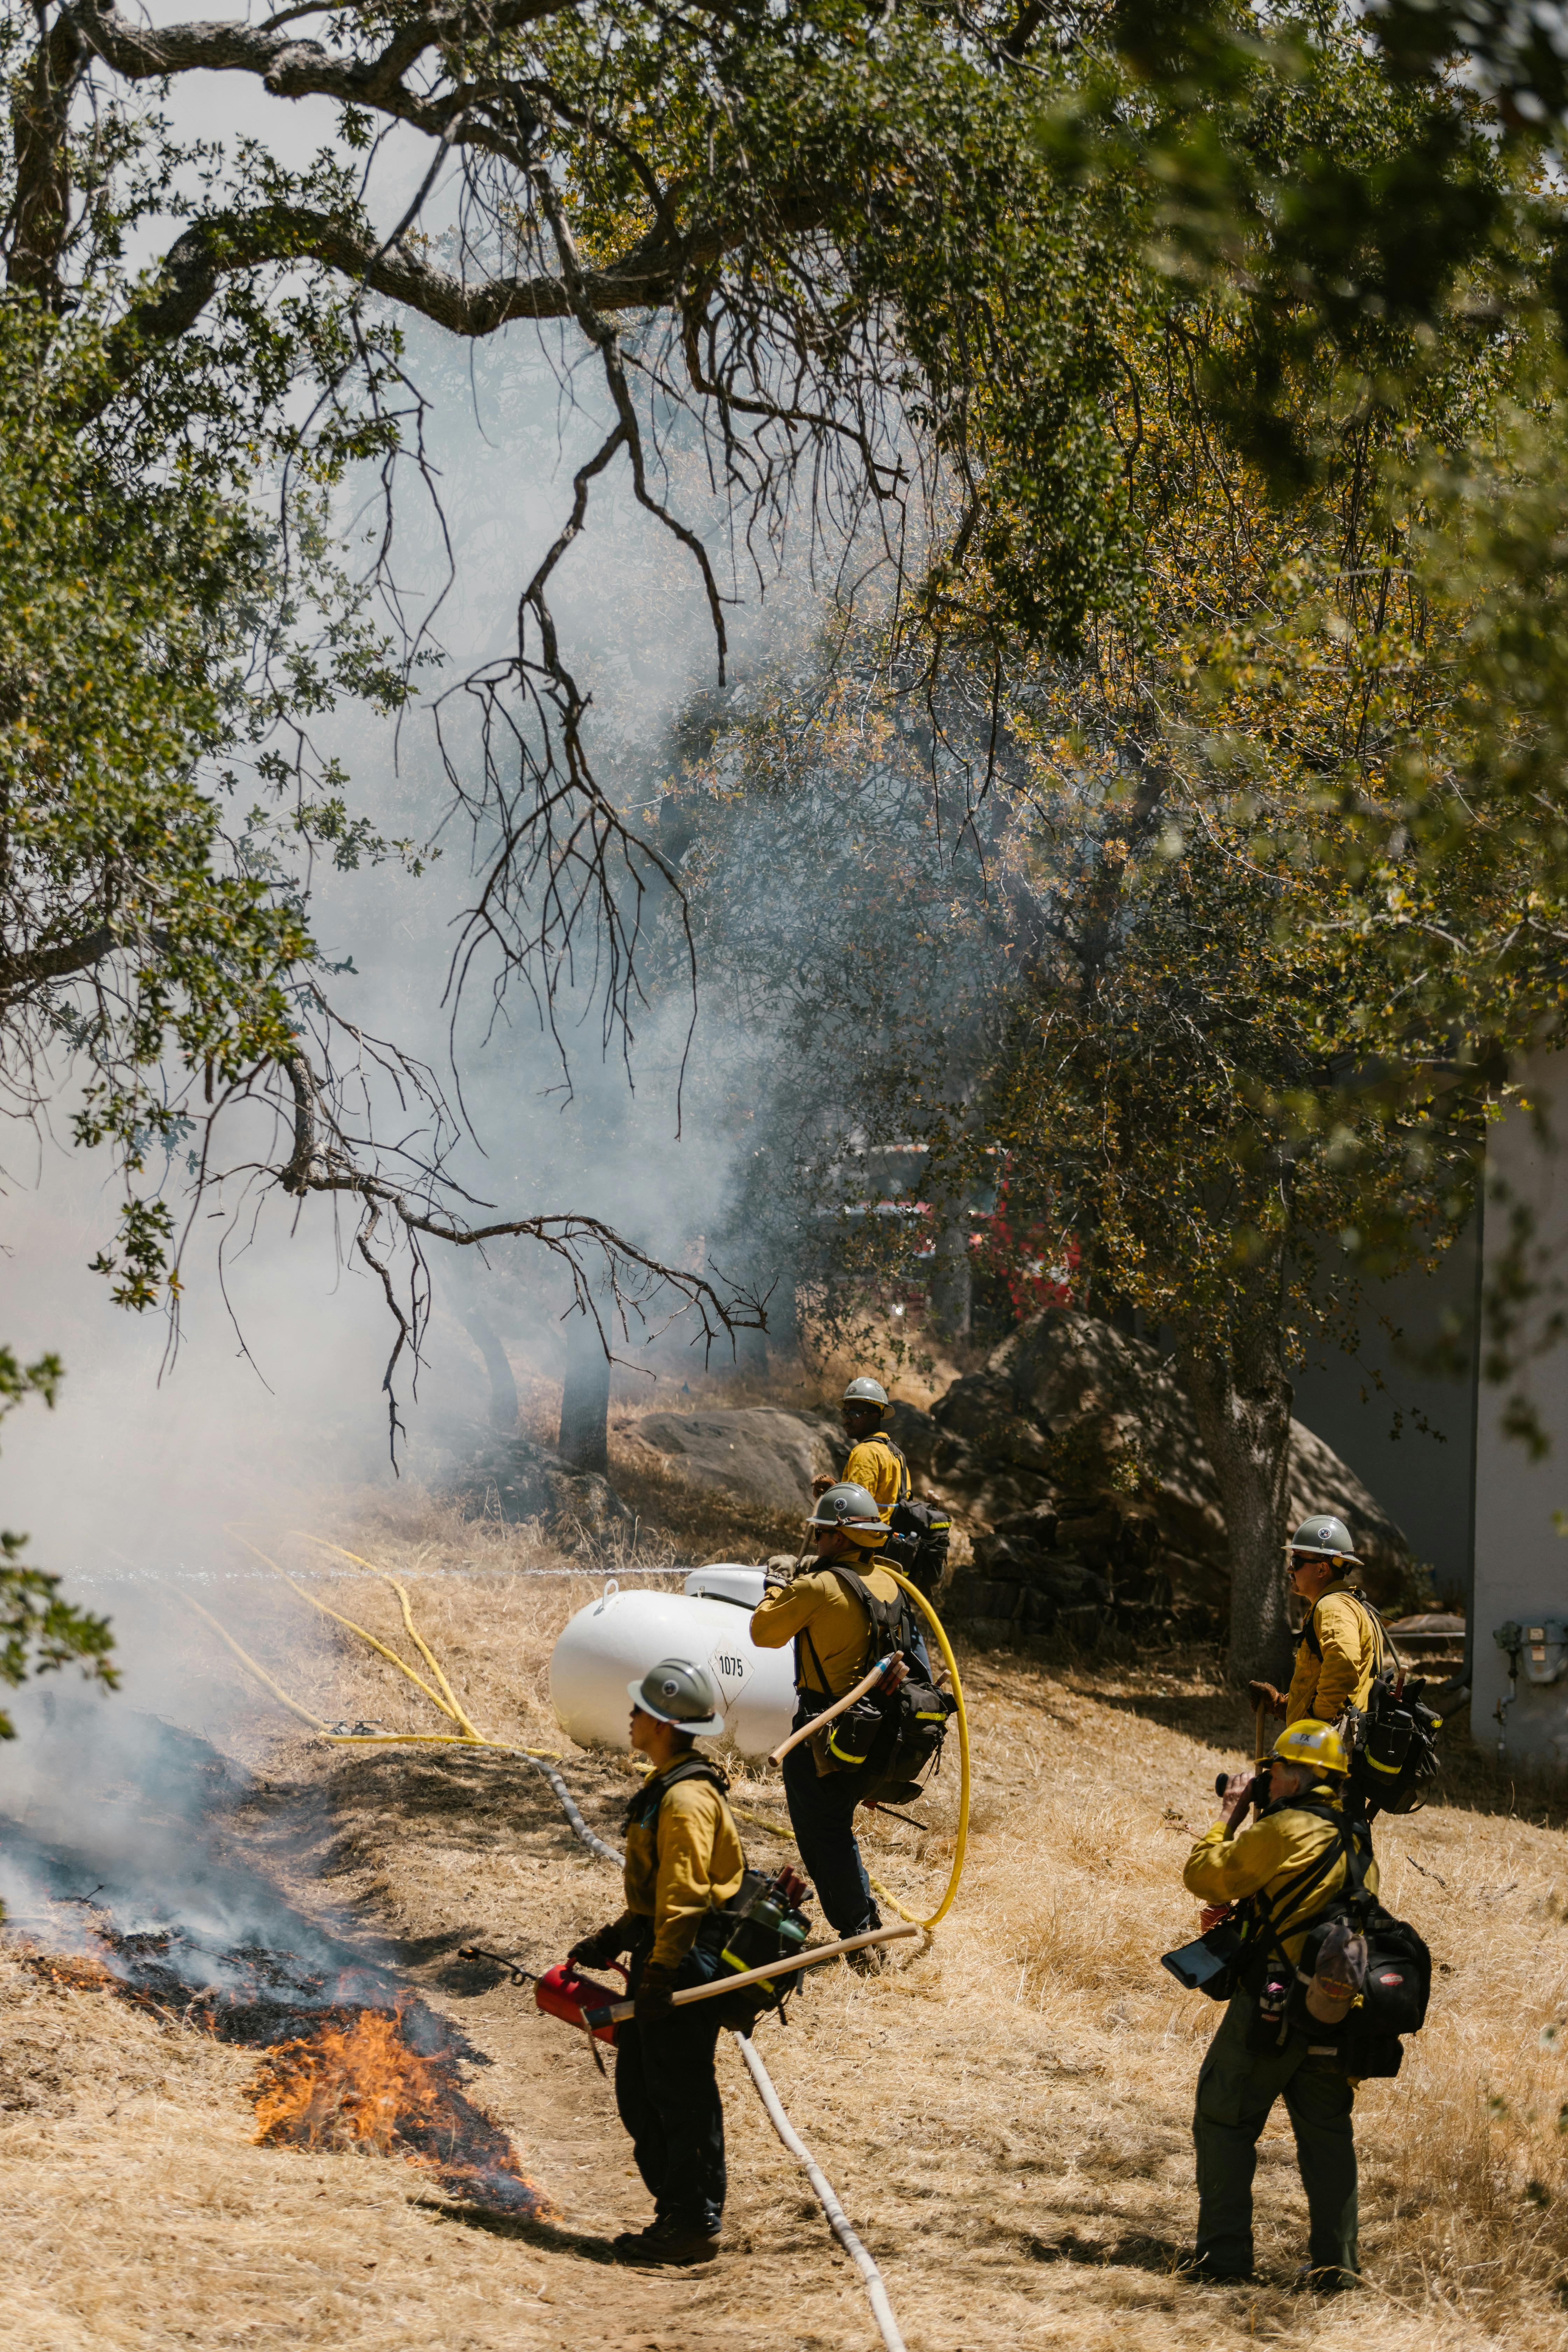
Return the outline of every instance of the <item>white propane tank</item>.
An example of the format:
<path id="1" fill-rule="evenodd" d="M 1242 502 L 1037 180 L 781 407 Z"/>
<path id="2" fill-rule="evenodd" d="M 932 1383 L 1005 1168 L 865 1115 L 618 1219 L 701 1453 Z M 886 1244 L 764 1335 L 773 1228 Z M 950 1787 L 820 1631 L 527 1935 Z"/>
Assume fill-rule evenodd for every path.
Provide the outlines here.
<path id="1" fill-rule="evenodd" d="M 722 1561 L 694 1570 L 687 1577 L 684 1592 L 622 1589 L 612 1578 L 599 1599 L 574 1613 L 554 1644 L 550 1665 L 551 1696 L 557 1720 L 571 1739 L 627 1748 L 630 1706 L 626 1685 L 665 1656 L 682 1657 L 706 1669 L 721 1694 L 727 1736 L 743 1755 L 764 1755 L 781 1741 L 790 1727 L 795 1707 L 793 1644 L 778 1650 L 761 1650 L 751 1642 L 749 1618 L 763 1593 L 763 1569 Z"/>

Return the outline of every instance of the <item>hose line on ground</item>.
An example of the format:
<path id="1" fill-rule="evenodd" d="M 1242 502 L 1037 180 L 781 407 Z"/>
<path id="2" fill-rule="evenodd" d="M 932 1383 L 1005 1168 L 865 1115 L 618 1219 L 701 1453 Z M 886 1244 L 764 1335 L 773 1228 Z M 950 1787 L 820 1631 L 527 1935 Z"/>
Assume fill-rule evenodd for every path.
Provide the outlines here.
<path id="1" fill-rule="evenodd" d="M 731 2029 L 741 2054 L 779 2139 L 804 2168 L 832 2229 L 860 2272 L 887 2352 L 907 2352 L 879 2269 L 850 2225 L 837 2197 L 808 2150 L 793 2129 L 768 2074 L 749 2036 Z"/>
<path id="2" fill-rule="evenodd" d="M 414 1624 L 406 1590 L 385 1571 L 335 1545 L 306 1534 L 305 1538 L 334 1551 L 391 1584 L 400 1600 L 405 1630 L 439 1684 L 444 1699 L 394 1651 L 362 1626 L 328 1607 L 232 1526 L 226 1530 L 312 1606 L 359 1636 L 405 1675 L 439 1711 L 461 1727 L 454 1733 L 353 1734 L 337 1732 L 287 1695 L 200 1604 L 181 1594 L 280 1703 L 334 1744 L 364 1746 L 402 1744 L 450 1745 L 509 1755 L 529 1762 L 551 1786 L 576 1835 L 598 1855 L 618 1864 L 622 1856 L 591 1830 L 558 1769 L 559 1757 L 552 1751 L 537 1751 L 489 1738 L 479 1731 L 461 1707 L 437 1659 Z"/>

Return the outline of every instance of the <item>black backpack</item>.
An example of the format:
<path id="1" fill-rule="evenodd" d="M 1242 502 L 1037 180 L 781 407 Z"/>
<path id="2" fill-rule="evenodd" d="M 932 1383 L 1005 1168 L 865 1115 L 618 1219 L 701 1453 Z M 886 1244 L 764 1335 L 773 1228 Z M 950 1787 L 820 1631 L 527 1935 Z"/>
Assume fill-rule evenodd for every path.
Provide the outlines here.
<path id="1" fill-rule="evenodd" d="M 1424 1684 L 1397 1685 L 1392 1671 L 1387 1671 L 1372 1683 L 1366 1709 L 1353 1733 L 1351 1794 L 1376 1811 L 1408 1814 L 1423 1807 L 1441 1767 L 1436 1738 L 1444 1719 L 1423 1702 Z"/>
<path id="2" fill-rule="evenodd" d="M 882 1556 L 894 1566 L 930 1601 L 946 1569 L 951 1535 L 951 1519 L 945 1508 L 928 1500 L 911 1498 L 896 1503 L 889 1515 L 890 1538 Z"/>
<path id="3" fill-rule="evenodd" d="M 901 1593 L 893 1602 L 879 1601 L 862 1577 L 838 1560 L 823 1563 L 866 1609 L 870 1622 L 863 1673 L 879 1656 L 891 1653 L 902 1658 L 909 1675 L 896 1693 L 873 1692 L 837 1717 L 823 1734 L 830 1769 L 860 1773 L 866 1780 L 860 1801 L 907 1803 L 921 1792 L 922 1773 L 940 1759 L 949 1717 L 957 1704 L 951 1695 L 935 1689 L 914 1647 L 915 1633 L 909 1603 Z M 827 1682 L 808 1632 L 802 1631 L 823 1688 Z"/>
<path id="4" fill-rule="evenodd" d="M 1310 2055 L 1332 2058 L 1339 2071 L 1356 2079 L 1394 2076 L 1403 2062 L 1401 2036 L 1422 2030 L 1430 1996 L 1431 1952 L 1414 1927 L 1394 1917 L 1364 1885 L 1372 1842 L 1364 1820 L 1308 1799 L 1287 1800 L 1291 1810 L 1308 1811 L 1329 1822 L 1337 1835 L 1304 1872 L 1270 1900 L 1253 1897 L 1254 1918 L 1261 1931 L 1243 1980 L 1258 2003 L 1248 2042 L 1255 2053 L 1283 2047 L 1291 2032 L 1307 2034 Z M 1323 1939 L 1332 1925 L 1349 1924 L 1366 1939 L 1368 1958 L 1366 1981 L 1361 1999 L 1338 2025 L 1326 2024 L 1311 2017 L 1304 2002 Z M 1346 1881 L 1309 1926 L 1300 1959 L 1293 1965 L 1286 1957 L 1273 1917 L 1277 1910 L 1289 1911 L 1315 1882 L 1326 1876 L 1342 1853 L 1346 1864 Z"/>
<path id="5" fill-rule="evenodd" d="M 1352 1768 L 1349 1783 L 1351 1797 L 1374 1811 L 1406 1814 L 1423 1806 L 1440 1768 L 1436 1737 L 1444 1719 L 1422 1701 L 1423 1684 L 1405 1684 L 1403 1664 L 1377 1610 L 1358 1591 L 1347 1593 L 1371 1620 L 1379 1643 L 1380 1663 L 1363 1711 L 1352 1711 L 1349 1726 Z M 1323 1653 L 1313 1610 L 1303 1631 L 1303 1644 L 1321 1661 Z"/>

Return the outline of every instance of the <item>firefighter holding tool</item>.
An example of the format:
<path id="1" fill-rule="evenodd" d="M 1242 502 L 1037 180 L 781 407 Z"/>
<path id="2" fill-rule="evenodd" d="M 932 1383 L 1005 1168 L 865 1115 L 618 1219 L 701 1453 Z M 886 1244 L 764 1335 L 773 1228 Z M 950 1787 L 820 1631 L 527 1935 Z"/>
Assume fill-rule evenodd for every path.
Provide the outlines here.
<path id="1" fill-rule="evenodd" d="M 1362 1570 L 1346 1525 L 1332 1514 L 1314 1513 L 1298 1528 L 1287 1549 L 1287 1576 L 1290 1589 L 1306 1606 L 1308 1612 L 1298 1644 L 1289 1691 L 1285 1695 L 1265 1681 L 1248 1685 L 1253 1703 L 1292 1724 L 1308 1719 L 1335 1723 L 1351 1712 L 1365 1710 L 1372 1683 L 1390 1655 L 1380 1622 L 1352 1582 L 1351 1573 Z"/>
<path id="2" fill-rule="evenodd" d="M 1225 1815 L 1194 1846 L 1184 1873 L 1184 1885 L 1206 1905 L 1205 1927 L 1226 1916 L 1243 1937 L 1237 1983 L 1199 2073 L 1194 2123 L 1199 2206 L 1196 2244 L 1183 2267 L 1187 2276 L 1212 2281 L 1244 2281 L 1253 2271 L 1253 2186 L 1257 2144 L 1278 2097 L 1286 2100 L 1310 2212 L 1309 2262 L 1298 2281 L 1322 2293 L 1354 2284 L 1359 2277 L 1357 2172 L 1352 2125 L 1353 2084 L 1313 2021 L 1348 2008 L 1365 1974 L 1365 1945 L 1341 1927 L 1330 1927 L 1302 2005 L 1297 1972 L 1310 1928 L 1343 1898 L 1349 1879 L 1376 1895 L 1377 1874 L 1366 1823 L 1343 1809 L 1349 1755 L 1338 1731 L 1328 1722 L 1294 1721 L 1274 1744 L 1266 1801 L 1252 1826 L 1237 1831 L 1253 1796 L 1252 1775 L 1237 1773 L 1225 1783 Z"/>
<path id="3" fill-rule="evenodd" d="M 813 1481 L 813 1499 L 818 1499 L 836 1483 L 859 1486 L 872 1496 L 879 1517 L 887 1523 L 895 1506 L 910 1498 L 913 1485 L 905 1457 L 881 1426 L 889 1406 L 886 1390 L 873 1378 L 859 1376 L 850 1381 L 842 1399 L 841 1416 L 851 1448 L 840 1483 L 821 1475 Z"/>
<path id="4" fill-rule="evenodd" d="M 718 2251 L 726 2186 L 723 2116 L 714 2063 L 723 1999 L 673 2007 L 674 1991 L 711 1980 L 719 1973 L 725 1930 L 720 1914 L 740 1891 L 746 1865 L 721 1771 L 693 1750 L 696 1738 L 719 1736 L 724 1728 L 714 1686 L 702 1667 L 668 1658 L 629 1685 L 631 1743 L 655 1768 L 627 1809 L 625 1866 L 626 1908 L 617 1919 L 574 1946 L 568 1958 L 584 1968 L 604 1967 L 626 1955 L 636 2016 L 620 2026 L 616 2040 L 616 2096 L 641 2177 L 656 2203 L 650 2227 L 615 2238 L 616 2259 L 639 2265 L 689 2264 L 710 2260 Z"/>
<path id="5" fill-rule="evenodd" d="M 795 1642 L 798 1729 L 860 1681 L 881 1655 L 893 1657 L 885 1688 L 892 1690 L 907 1673 L 900 1654 L 914 1643 L 907 1603 L 892 1578 L 876 1566 L 889 1532 L 873 1495 L 858 1485 L 841 1481 L 819 1496 L 809 1526 L 818 1566 L 769 1590 L 751 1620 L 752 1640 L 763 1649 Z M 792 1829 L 823 1909 L 838 1936 L 851 1936 L 881 1925 L 854 1830 L 854 1813 L 867 1793 L 867 1776 L 832 1752 L 837 1724 L 791 1749 L 784 1760 L 783 1775 Z M 849 1966 L 874 1972 L 880 1959 L 871 1952 L 849 1956 Z"/>

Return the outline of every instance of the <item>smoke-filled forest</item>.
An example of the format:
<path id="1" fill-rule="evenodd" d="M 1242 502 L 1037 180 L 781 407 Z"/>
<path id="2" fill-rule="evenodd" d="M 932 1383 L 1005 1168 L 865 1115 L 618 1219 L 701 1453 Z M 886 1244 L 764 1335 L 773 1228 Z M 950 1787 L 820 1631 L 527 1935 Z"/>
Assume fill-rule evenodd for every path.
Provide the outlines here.
<path id="1" fill-rule="evenodd" d="M 186 21 L 169 0 L 5 0 L 0 322 L 0 2140 L 9 2334 L 29 2347 L 895 2347 L 1558 2344 L 1568 2286 L 1568 1981 L 1560 1287 L 1552 1108 L 1568 934 L 1568 16 L 1484 0 L 1258 1 L 374 0 Z M 666 1916 L 634 1886 L 644 1785 L 685 1755 L 751 1873 L 807 1895 L 806 1948 L 887 1936 L 802 1973 L 783 2013 L 717 2008 L 719 2183 L 695 2223 L 697 2038 L 658 2089 L 663 1959 L 599 1922 Z M 1334 1844 L 1349 1975 L 1290 1937 L 1281 1820 Z M 797 1729 L 841 1700 L 877 1724 L 938 1723 L 907 1778 Z M 577 1944 L 628 1981 L 614 2054 L 570 2004 Z M 830 1671 L 787 1611 L 824 1579 L 868 1644 Z M 1161 1958 L 1234 1932 L 1224 2012 Z M 1363 2049 L 1392 1954 L 1422 2013 Z M 1212 1874 L 1275 1839 L 1268 1885 Z"/>

